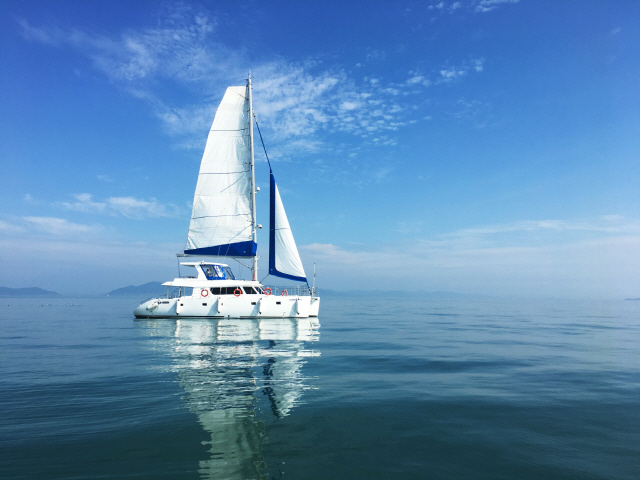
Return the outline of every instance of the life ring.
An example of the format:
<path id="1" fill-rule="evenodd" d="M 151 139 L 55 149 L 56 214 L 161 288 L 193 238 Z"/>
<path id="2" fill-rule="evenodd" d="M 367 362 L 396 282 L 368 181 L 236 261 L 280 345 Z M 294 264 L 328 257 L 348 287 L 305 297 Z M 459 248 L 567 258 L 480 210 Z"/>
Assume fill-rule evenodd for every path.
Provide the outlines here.
<path id="1" fill-rule="evenodd" d="M 236 288 L 234 291 L 234 296 L 238 297 L 242 294 L 242 290 L 240 288 Z"/>
<path id="2" fill-rule="evenodd" d="M 201 292 L 201 296 L 203 297 L 207 297 L 209 292 L 208 291 L 207 289 L 202 289 Z"/>
<path id="3" fill-rule="evenodd" d="M 288 296 L 288 293 L 286 289 L 281 292 L 281 296 Z"/>
<path id="4" fill-rule="evenodd" d="M 270 296 L 272 293 L 272 292 L 271 288 L 268 287 L 264 289 L 264 293 L 266 296 Z"/>

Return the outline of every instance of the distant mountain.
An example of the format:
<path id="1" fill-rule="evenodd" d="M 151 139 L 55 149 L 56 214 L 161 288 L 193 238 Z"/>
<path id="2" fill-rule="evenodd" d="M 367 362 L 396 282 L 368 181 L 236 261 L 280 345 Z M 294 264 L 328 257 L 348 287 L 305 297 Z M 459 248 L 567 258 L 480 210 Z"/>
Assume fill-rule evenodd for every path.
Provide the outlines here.
<path id="1" fill-rule="evenodd" d="M 145 296 L 166 294 L 166 287 L 162 286 L 162 282 L 149 282 L 142 285 L 136 286 L 132 285 L 111 291 L 106 294 L 108 296 Z"/>
<path id="2" fill-rule="evenodd" d="M 50 291 L 35 287 L 25 288 L 18 288 L 0 287 L 0 297 L 44 297 L 61 296 L 56 292 Z"/>

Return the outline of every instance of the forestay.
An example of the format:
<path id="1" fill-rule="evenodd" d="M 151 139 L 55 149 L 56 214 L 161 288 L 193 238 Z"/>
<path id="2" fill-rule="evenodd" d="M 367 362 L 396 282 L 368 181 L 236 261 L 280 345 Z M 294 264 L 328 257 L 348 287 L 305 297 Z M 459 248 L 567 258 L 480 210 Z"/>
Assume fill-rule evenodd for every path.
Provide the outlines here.
<path id="1" fill-rule="evenodd" d="M 207 255 L 241 257 L 250 257 L 256 255 L 257 246 L 252 237 L 251 165 L 250 111 L 248 87 L 244 86 L 228 87 L 222 101 L 217 110 L 208 138 L 201 164 L 194 198 L 191 221 L 184 253 L 191 255 Z"/>
<path id="2" fill-rule="evenodd" d="M 289 223 L 284 208 L 274 177 L 273 172 L 270 173 L 270 231 L 269 254 L 269 274 L 293 280 L 306 282 L 307 280 Z"/>

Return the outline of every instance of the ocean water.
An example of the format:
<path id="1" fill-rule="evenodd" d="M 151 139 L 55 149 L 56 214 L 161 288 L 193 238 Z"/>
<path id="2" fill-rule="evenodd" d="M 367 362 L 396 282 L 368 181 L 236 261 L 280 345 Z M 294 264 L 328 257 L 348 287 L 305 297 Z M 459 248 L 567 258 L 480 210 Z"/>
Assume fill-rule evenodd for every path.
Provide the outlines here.
<path id="1" fill-rule="evenodd" d="M 640 479 L 640 301 L 523 300 L 430 298 L 356 299 L 325 297 L 319 320 L 135 320 L 132 315 L 136 299 L 0 299 L 0 479 L 90 479 L 94 478 L 183 479 Z"/>

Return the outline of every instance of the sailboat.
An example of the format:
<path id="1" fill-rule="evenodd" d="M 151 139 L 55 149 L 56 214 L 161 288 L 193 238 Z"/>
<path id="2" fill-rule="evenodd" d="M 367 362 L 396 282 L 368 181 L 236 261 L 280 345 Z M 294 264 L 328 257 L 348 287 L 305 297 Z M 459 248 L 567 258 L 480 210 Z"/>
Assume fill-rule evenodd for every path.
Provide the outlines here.
<path id="1" fill-rule="evenodd" d="M 195 269 L 195 275 L 181 276 L 163 284 L 167 289 L 167 297 L 146 299 L 133 312 L 137 318 L 163 317 L 272 318 L 305 318 L 318 316 L 320 299 L 315 284 L 310 288 L 291 230 L 270 163 L 269 275 L 304 283 L 301 287 L 286 288 L 266 287 L 258 279 L 257 230 L 263 227 L 256 220 L 256 193 L 254 159 L 254 118 L 252 99 L 252 81 L 250 75 L 245 86 L 229 86 L 218 108 L 208 137 L 201 164 L 195 192 L 191 219 L 185 249 L 178 257 L 222 257 L 225 262 L 207 261 L 180 262 L 180 265 Z M 237 280 L 228 263 L 229 258 L 251 269 L 251 280 Z"/>

